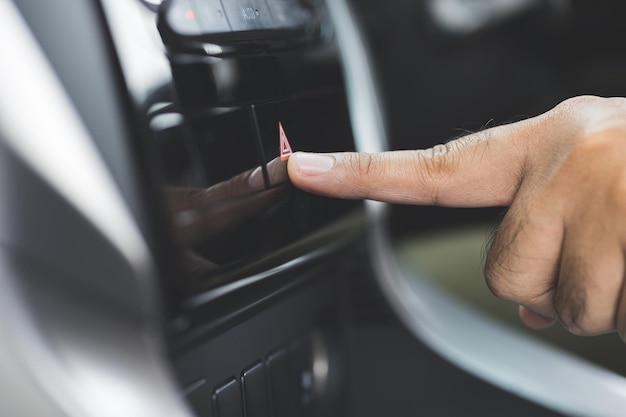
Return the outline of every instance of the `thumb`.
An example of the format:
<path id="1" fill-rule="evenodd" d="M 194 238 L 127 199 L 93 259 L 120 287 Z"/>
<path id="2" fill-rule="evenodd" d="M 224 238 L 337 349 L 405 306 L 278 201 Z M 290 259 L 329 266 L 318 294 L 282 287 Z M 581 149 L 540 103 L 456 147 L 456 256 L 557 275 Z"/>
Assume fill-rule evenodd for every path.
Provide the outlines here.
<path id="1" fill-rule="evenodd" d="M 483 206 L 506 206 L 511 202 L 523 177 L 524 164 L 528 139 L 532 131 L 529 120 L 482 131 L 426 150 L 382 152 L 377 154 L 357 153 L 338 153 L 320 154 L 297 152 L 290 157 L 288 164 L 289 177 L 294 185 L 307 191 L 327 196 L 356 199 L 365 198 L 394 203 L 474 207 Z"/>

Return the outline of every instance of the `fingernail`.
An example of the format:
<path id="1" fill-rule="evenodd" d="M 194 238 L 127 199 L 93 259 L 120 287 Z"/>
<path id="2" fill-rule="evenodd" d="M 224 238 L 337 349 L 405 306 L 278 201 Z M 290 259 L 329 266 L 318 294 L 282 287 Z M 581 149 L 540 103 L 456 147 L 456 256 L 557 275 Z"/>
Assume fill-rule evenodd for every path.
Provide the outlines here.
<path id="1" fill-rule="evenodd" d="M 267 169 L 269 176 L 271 186 L 277 185 L 288 181 L 288 177 L 287 168 L 288 160 L 282 160 L 278 157 L 276 157 L 267 164 Z"/>
<path id="2" fill-rule="evenodd" d="M 248 179 L 248 182 L 251 187 L 255 190 L 260 190 L 264 188 L 265 184 L 262 169 L 259 165 L 252 173 L 251 173 Z"/>
<path id="3" fill-rule="evenodd" d="M 550 326 L 555 323 L 556 319 L 544 314 L 545 313 L 539 313 L 524 306 L 519 306 L 519 315 L 524 324 L 530 328 L 539 330 L 544 329 Z"/>
<path id="4" fill-rule="evenodd" d="M 332 169 L 335 163 L 335 158 L 328 155 L 324 155 L 298 152 L 291 156 L 296 159 L 297 165 L 301 174 L 313 176 L 326 173 Z"/>

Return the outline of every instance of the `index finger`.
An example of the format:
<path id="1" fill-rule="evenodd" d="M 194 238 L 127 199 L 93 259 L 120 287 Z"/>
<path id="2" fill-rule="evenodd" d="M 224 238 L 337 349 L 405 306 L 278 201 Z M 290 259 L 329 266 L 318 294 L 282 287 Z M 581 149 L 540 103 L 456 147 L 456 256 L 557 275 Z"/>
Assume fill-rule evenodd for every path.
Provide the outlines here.
<path id="1" fill-rule="evenodd" d="M 307 191 L 328 196 L 355 199 L 364 198 L 395 203 L 468 207 L 491 206 L 505 206 L 511 202 L 524 175 L 524 166 L 529 140 L 534 131 L 535 120 L 528 120 L 484 130 L 429 149 L 421 150 L 383 152 L 378 154 L 348 153 L 315 154 L 299 152 L 291 155 L 288 166 L 290 179 L 294 185 Z"/>

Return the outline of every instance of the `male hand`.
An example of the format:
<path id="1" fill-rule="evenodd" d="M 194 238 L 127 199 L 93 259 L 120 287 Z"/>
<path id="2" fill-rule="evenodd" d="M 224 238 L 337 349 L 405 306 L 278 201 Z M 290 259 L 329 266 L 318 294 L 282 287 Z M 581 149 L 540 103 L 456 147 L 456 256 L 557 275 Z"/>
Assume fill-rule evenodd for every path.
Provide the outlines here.
<path id="1" fill-rule="evenodd" d="M 294 185 L 308 191 L 328 196 L 347 198 L 365 198 L 396 203 L 465 207 L 510 206 L 494 238 L 486 259 L 485 275 L 489 288 L 499 297 L 519 304 L 521 319 L 531 328 L 544 328 L 557 321 L 574 334 L 593 335 L 617 331 L 626 341 L 626 290 L 624 286 L 626 235 L 626 98 L 577 97 L 566 101 L 550 111 L 534 118 L 485 130 L 427 150 L 386 152 L 378 154 L 352 153 L 318 154 L 297 153 L 291 156 L 288 166 L 290 178 Z"/>

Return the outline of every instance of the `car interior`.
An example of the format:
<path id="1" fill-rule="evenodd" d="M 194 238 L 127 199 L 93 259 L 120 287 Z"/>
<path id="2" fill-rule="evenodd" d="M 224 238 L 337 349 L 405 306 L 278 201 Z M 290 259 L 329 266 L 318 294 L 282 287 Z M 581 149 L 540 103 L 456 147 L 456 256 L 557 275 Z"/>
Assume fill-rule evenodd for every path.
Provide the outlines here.
<path id="1" fill-rule="evenodd" d="M 287 160 L 292 152 L 371 152 L 427 148 L 474 131 L 535 116 L 576 95 L 626 96 L 625 2 L 570 0 L 83 0 L 0 0 L 0 415 L 10 417 L 182 417 L 623 416 L 626 403 L 626 347 L 616 334 L 586 338 L 571 335 L 557 326 L 540 332 L 525 329 L 518 319 L 516 306 L 493 297 L 483 280 L 481 265 L 490 238 L 507 208 L 465 209 L 392 205 L 370 200 L 342 200 L 314 195 L 295 188 L 287 176 Z"/>

